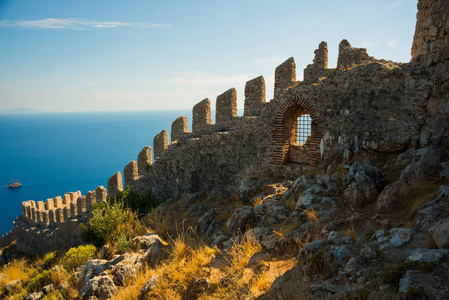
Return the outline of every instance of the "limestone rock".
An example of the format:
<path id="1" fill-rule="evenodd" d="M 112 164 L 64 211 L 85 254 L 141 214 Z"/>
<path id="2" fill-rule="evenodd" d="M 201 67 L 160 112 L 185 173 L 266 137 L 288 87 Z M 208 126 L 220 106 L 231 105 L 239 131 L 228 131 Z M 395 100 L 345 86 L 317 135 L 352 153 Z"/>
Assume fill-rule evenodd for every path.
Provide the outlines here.
<path id="1" fill-rule="evenodd" d="M 157 283 L 160 278 L 160 275 L 153 275 L 143 286 L 138 297 L 139 300 L 148 300 L 150 299 L 148 295 L 151 291 L 153 289 L 157 286 Z"/>
<path id="2" fill-rule="evenodd" d="M 420 232 L 426 232 L 436 223 L 437 223 L 441 214 L 445 210 L 445 206 L 441 204 L 439 199 L 437 198 L 428 203 L 424 205 L 418 210 L 417 215 L 415 219 L 415 223 L 413 227 L 413 233 Z"/>
<path id="3" fill-rule="evenodd" d="M 79 298 L 85 300 L 91 299 L 91 297 L 95 297 L 99 299 L 107 299 L 111 297 L 117 290 L 117 288 L 112 279 L 108 276 L 104 275 L 105 276 L 97 276 L 89 280 L 84 287 L 80 290 L 79 294 Z"/>
<path id="4" fill-rule="evenodd" d="M 449 161 L 447 162 L 445 162 L 441 163 L 441 169 L 440 178 L 445 181 L 449 181 Z"/>
<path id="5" fill-rule="evenodd" d="M 43 298 L 45 297 L 43 296 L 45 296 L 43 292 L 33 292 L 35 293 L 31 293 L 27 295 L 22 299 L 25 300 L 39 300 Z"/>
<path id="6" fill-rule="evenodd" d="M 239 201 L 244 204 L 248 204 L 253 197 L 257 194 L 258 189 L 260 185 L 260 182 L 253 180 L 245 180 L 247 181 L 242 181 L 239 187 L 238 188 L 238 193 Z"/>
<path id="7" fill-rule="evenodd" d="M 361 205 L 374 202 L 384 187 L 384 181 L 382 173 L 376 167 L 364 163 L 354 162 L 351 166 L 348 172 L 343 179 L 343 185 L 347 187 L 345 191 L 345 198 L 353 205 Z"/>
<path id="8" fill-rule="evenodd" d="M 449 249 L 449 217 L 448 219 L 442 220 L 437 223 L 428 230 L 431 234 L 438 248 L 443 249 Z"/>
<path id="9" fill-rule="evenodd" d="M 427 177 L 432 176 L 439 177 L 440 173 L 440 164 L 442 159 L 446 156 L 446 152 L 443 150 L 434 146 L 429 147 L 420 149 L 416 151 L 415 160 L 416 162 L 406 167 L 402 172 L 400 178 L 402 182 L 410 183 L 425 179 Z"/>
<path id="10" fill-rule="evenodd" d="M 21 279 L 17 279 L 8 283 L 4 286 L 3 294 L 6 295 L 11 295 L 23 288 L 23 282 Z"/>
<path id="11" fill-rule="evenodd" d="M 157 246 L 161 247 L 163 243 L 161 239 L 157 234 L 153 233 L 149 233 L 141 236 L 139 236 L 133 239 L 133 250 L 136 251 L 142 250 L 145 251 L 154 246 L 155 245 L 159 245 Z"/>
<path id="12" fill-rule="evenodd" d="M 409 242 L 411 238 L 411 230 L 406 228 L 394 228 L 390 230 L 391 239 L 390 237 L 390 244 L 395 247 L 398 248 L 405 244 Z"/>
<path id="13" fill-rule="evenodd" d="M 244 232 L 257 224 L 256 216 L 252 207 L 248 206 L 244 206 L 246 207 L 237 208 L 227 222 L 226 225 L 231 231 L 236 232 Z"/>
<path id="14" fill-rule="evenodd" d="M 406 187 L 407 185 L 401 181 L 397 181 L 389 185 L 382 191 L 377 200 L 377 208 L 381 211 L 383 211 L 391 209 L 397 204 L 398 204 L 399 198 L 399 192 L 401 189 Z"/>
<path id="15" fill-rule="evenodd" d="M 102 272 L 108 268 L 108 261 L 103 259 L 95 259 L 88 261 L 85 265 L 79 277 L 78 281 L 78 285 L 81 286 L 88 282 L 90 279 L 101 274 Z"/>
<path id="16" fill-rule="evenodd" d="M 219 229 L 223 225 L 224 221 L 219 218 L 227 212 L 223 209 L 216 209 L 214 208 L 205 213 L 199 220 L 198 218 L 198 223 L 197 230 L 199 234 L 204 235 L 210 239 L 212 243 L 212 245 L 221 247 L 223 242 L 227 239 L 226 235 Z"/>
<path id="17" fill-rule="evenodd" d="M 443 249 L 417 249 L 412 251 L 410 256 L 407 258 L 411 261 L 424 262 L 428 263 L 431 262 L 437 262 L 448 257 L 449 257 L 449 250 Z"/>

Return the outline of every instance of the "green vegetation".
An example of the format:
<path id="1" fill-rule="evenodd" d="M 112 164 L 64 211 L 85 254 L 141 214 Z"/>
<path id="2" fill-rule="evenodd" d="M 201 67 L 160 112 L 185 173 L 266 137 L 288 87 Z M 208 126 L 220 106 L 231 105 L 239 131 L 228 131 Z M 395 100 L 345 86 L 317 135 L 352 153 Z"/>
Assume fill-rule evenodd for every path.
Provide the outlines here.
<path id="1" fill-rule="evenodd" d="M 108 203 L 103 203 L 103 202 L 95 204 L 92 211 L 92 215 L 87 225 L 81 225 L 82 229 L 82 238 L 84 242 L 91 243 L 97 247 L 101 247 L 107 243 L 111 243 L 116 242 L 119 235 L 125 233 L 123 232 L 125 222 L 129 221 L 130 214 L 130 210 L 124 207 L 124 203 L 119 201 L 120 202 Z"/>
<path id="2" fill-rule="evenodd" d="M 82 245 L 75 248 L 72 248 L 68 250 L 63 259 L 63 265 L 66 270 L 73 270 L 80 266 L 84 264 L 90 259 L 93 257 L 96 251 L 96 247 L 92 245 Z"/>
<path id="3" fill-rule="evenodd" d="M 51 272 L 50 270 L 46 270 L 39 274 L 30 281 L 26 288 L 27 293 L 37 292 L 41 290 L 43 287 L 52 283 L 51 276 Z"/>
<path id="4" fill-rule="evenodd" d="M 110 199 L 110 203 L 124 203 L 124 206 L 130 209 L 135 212 L 140 216 L 150 212 L 153 207 L 152 199 L 151 196 L 152 192 L 151 188 L 147 189 L 143 194 L 139 194 L 129 189 L 128 185 L 123 191 L 118 193 L 114 198 Z"/>

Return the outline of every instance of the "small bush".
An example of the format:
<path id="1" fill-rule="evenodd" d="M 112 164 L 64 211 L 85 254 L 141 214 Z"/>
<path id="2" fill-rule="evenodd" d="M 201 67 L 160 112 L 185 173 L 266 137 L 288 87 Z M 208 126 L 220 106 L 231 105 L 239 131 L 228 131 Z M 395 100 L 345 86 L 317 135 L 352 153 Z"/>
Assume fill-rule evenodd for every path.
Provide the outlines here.
<path id="1" fill-rule="evenodd" d="M 93 257 L 96 251 L 96 247 L 92 245 L 81 245 L 81 246 L 74 248 L 69 249 L 65 255 L 63 259 L 63 265 L 65 269 L 69 270 L 73 270 L 82 265 L 86 263 L 92 257 Z"/>
<path id="2" fill-rule="evenodd" d="M 50 270 L 46 270 L 39 274 L 34 278 L 31 280 L 26 289 L 28 293 L 36 292 L 40 291 L 43 287 L 52 283 L 51 276 L 51 272 Z"/>
<path id="3" fill-rule="evenodd" d="M 152 192 L 151 188 L 146 190 L 143 194 L 139 194 L 129 189 L 127 186 L 123 191 L 118 193 L 114 198 L 109 201 L 112 203 L 120 202 L 124 203 L 124 206 L 131 209 L 139 215 L 147 214 L 153 207 L 152 198 L 151 196 Z"/>
<path id="4" fill-rule="evenodd" d="M 130 213 L 129 209 L 124 209 L 124 202 L 116 202 L 114 203 L 102 203 L 93 207 L 92 215 L 87 225 L 82 225 L 82 238 L 84 242 L 93 244 L 98 247 L 100 247 L 107 243 L 112 243 L 116 241 L 122 227 L 124 227 L 129 218 Z"/>
<path id="5" fill-rule="evenodd" d="M 131 247 L 132 245 L 132 240 L 131 238 L 121 234 L 121 236 L 120 234 L 117 241 L 118 245 L 118 248 L 121 253 L 127 252 Z"/>

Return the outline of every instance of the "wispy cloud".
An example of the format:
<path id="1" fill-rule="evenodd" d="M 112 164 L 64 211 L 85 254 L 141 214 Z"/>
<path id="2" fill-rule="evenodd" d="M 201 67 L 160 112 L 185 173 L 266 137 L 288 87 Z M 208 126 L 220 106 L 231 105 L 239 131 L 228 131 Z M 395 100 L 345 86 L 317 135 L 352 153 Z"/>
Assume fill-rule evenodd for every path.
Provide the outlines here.
<path id="1" fill-rule="evenodd" d="M 357 46 L 364 48 L 370 48 L 378 45 L 378 43 L 366 41 L 364 40 Z"/>
<path id="2" fill-rule="evenodd" d="M 273 56 L 269 57 L 258 57 L 253 59 L 254 62 L 258 65 L 264 67 L 275 67 L 282 63 L 283 61 L 284 60 L 280 57 L 276 56 Z"/>
<path id="3" fill-rule="evenodd" d="M 389 46 L 393 48 L 397 48 L 399 44 L 399 41 L 396 39 L 392 39 L 387 43 L 388 45 Z"/>
<path id="4" fill-rule="evenodd" d="M 403 5 L 403 2 L 396 2 L 392 4 L 391 5 L 392 8 L 398 7 Z"/>
<path id="5" fill-rule="evenodd" d="M 31 20 L 0 20 L 0 27 L 7 28 L 38 29 L 74 30 L 81 30 L 94 29 L 123 27 L 146 28 L 153 28 L 172 27 L 172 24 L 159 24 L 137 23 L 131 23 L 111 21 L 93 21 L 76 18 L 45 18 L 47 19 Z"/>

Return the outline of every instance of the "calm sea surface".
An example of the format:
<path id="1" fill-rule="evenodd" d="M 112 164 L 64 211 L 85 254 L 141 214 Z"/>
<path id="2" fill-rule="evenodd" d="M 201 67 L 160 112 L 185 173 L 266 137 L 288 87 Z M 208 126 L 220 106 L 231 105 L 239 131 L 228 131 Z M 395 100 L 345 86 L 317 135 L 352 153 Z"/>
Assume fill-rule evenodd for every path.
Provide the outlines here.
<path id="1" fill-rule="evenodd" d="M 12 223 L 16 217 L 22 214 L 21 202 L 28 200 L 43 201 L 68 192 L 80 190 L 83 195 L 101 185 L 107 187 L 107 179 L 117 171 L 122 171 L 125 165 L 132 160 L 137 160 L 137 155 L 144 146 L 152 146 L 154 136 L 165 128 L 169 133 L 171 124 L 178 116 L 185 115 L 191 122 L 190 111 L 170 111 L 114 112 L 4 115 L 0 115 L 0 235 L 12 229 Z M 23 183 L 22 187 L 15 189 L 4 187 L 13 179 L 18 179 Z"/>

